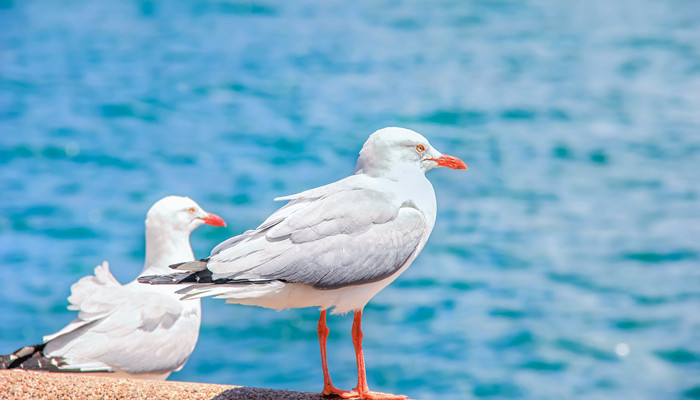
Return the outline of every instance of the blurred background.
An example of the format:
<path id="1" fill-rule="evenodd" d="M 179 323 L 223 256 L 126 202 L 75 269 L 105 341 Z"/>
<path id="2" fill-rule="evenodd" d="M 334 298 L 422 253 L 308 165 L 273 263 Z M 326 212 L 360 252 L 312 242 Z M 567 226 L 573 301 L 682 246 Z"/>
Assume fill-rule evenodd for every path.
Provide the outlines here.
<path id="1" fill-rule="evenodd" d="M 76 315 L 66 309 L 70 285 L 106 259 L 120 282 L 132 281 L 143 267 L 145 211 L 158 199 L 169 194 L 185 195 L 227 220 L 228 228 L 202 227 L 191 236 L 196 257 L 205 257 L 218 242 L 255 226 L 280 205 L 271 199 L 328 183 L 352 173 L 358 152 L 369 133 L 386 126 L 402 126 L 422 132 L 438 150 L 465 159 L 469 171 L 435 170 L 428 174 L 438 196 L 438 219 L 430 240 L 411 268 L 370 302 L 363 318 L 370 387 L 424 399 L 505 398 L 544 399 L 699 399 L 700 389 L 700 2 L 688 0 L 650 1 L 335 1 L 1 1 L 0 9 L 0 199 L 0 353 L 7 353 L 60 329 Z M 201 338 L 187 365 L 170 379 L 311 391 L 322 390 L 315 309 L 274 311 L 204 299 Z M 354 387 L 356 376 L 349 317 L 330 317 L 329 362 L 335 384 L 343 389 Z"/>

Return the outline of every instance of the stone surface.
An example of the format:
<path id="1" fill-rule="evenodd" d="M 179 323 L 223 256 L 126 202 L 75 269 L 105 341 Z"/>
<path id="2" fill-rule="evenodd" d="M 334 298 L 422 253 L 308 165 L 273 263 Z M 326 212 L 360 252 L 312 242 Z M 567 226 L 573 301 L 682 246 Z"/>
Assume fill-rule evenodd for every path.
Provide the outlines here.
<path id="1" fill-rule="evenodd" d="M 51 399 L 65 400 L 70 399 L 131 400 L 161 399 L 166 400 L 261 400 L 272 399 L 295 400 L 319 400 L 325 398 L 316 393 L 309 393 L 281 390 L 252 388 L 248 387 L 171 381 L 156 381 L 61 373 L 55 373 L 13 370 L 0 370 L 0 400 Z"/>

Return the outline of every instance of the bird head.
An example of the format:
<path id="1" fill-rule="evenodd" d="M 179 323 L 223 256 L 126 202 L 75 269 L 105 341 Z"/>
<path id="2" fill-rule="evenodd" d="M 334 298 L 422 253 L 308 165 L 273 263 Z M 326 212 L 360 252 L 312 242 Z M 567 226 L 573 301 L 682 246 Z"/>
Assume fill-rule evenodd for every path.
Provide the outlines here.
<path id="1" fill-rule="evenodd" d="M 227 226 L 222 218 L 214 214 L 206 212 L 195 202 L 188 197 L 174 196 L 167 196 L 154 204 L 148 211 L 146 221 L 147 228 L 150 226 L 160 226 L 167 227 L 171 230 L 180 231 L 189 233 L 201 225 L 205 224 L 222 227 Z"/>
<path id="2" fill-rule="evenodd" d="M 463 161 L 456 157 L 442 154 L 430 144 L 426 138 L 414 131 L 407 129 L 395 127 L 387 127 L 374 132 L 367 140 L 363 146 L 354 173 L 362 173 L 374 176 L 390 176 L 395 173 L 402 172 L 420 171 L 424 173 L 433 168 L 440 166 L 456 169 L 468 169 Z"/>

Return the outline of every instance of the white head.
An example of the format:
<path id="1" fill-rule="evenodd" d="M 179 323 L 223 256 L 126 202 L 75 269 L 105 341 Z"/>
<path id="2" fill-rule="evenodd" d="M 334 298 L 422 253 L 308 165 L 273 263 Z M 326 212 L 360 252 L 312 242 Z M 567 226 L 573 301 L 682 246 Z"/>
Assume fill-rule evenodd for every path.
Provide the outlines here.
<path id="1" fill-rule="evenodd" d="M 371 176 L 394 177 L 400 174 L 420 171 L 423 173 L 438 166 L 443 166 L 455 169 L 467 169 L 465 163 L 456 157 L 444 155 L 430 145 L 427 139 L 415 131 L 396 127 L 389 127 L 378 130 L 371 135 L 361 149 L 355 170 L 356 174 L 363 173 Z"/>
<path id="2" fill-rule="evenodd" d="M 195 202 L 188 197 L 174 196 L 167 196 L 154 204 L 149 210 L 147 214 L 146 223 L 147 229 L 151 226 L 159 225 L 171 230 L 187 232 L 188 234 L 201 225 L 206 224 L 217 226 L 226 226 L 225 222 L 219 216 L 206 212 Z"/>
<path id="3" fill-rule="evenodd" d="M 189 198 L 177 196 L 168 196 L 158 201 L 149 209 L 145 223 L 146 227 L 146 259 L 143 273 L 149 269 L 149 273 L 168 272 L 168 266 L 177 262 L 192 261 L 194 258 L 189 239 L 191 231 L 204 224 L 223 227 L 225 223 L 219 216 L 206 212 L 195 202 Z"/>

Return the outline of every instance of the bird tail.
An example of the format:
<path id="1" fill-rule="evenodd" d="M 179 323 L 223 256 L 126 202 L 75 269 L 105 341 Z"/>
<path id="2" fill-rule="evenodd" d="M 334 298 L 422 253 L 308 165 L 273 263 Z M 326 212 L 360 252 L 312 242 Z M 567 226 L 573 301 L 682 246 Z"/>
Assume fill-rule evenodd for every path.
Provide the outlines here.
<path id="1" fill-rule="evenodd" d="M 168 266 L 172 269 L 185 272 L 163 275 L 149 275 L 136 278 L 140 283 L 157 284 L 176 284 L 199 283 L 212 283 L 212 272 L 207 269 L 207 265 L 208 259 L 200 259 L 202 260 L 189 261 Z"/>
<path id="2" fill-rule="evenodd" d="M 163 284 L 175 284 L 186 283 L 191 282 L 186 279 L 193 274 L 190 272 L 185 272 L 183 273 L 178 273 L 166 275 L 150 275 L 142 276 L 137 278 L 138 282 L 150 284 L 154 285 Z"/>
<path id="3" fill-rule="evenodd" d="M 208 259 L 202 259 L 198 260 L 180 263 L 174 264 L 169 266 L 169 268 L 177 270 L 192 271 L 200 271 L 205 270 L 207 265 Z"/>
<path id="4" fill-rule="evenodd" d="M 77 369 L 65 368 L 66 362 L 60 357 L 46 357 L 43 352 L 46 343 L 22 347 L 9 355 L 0 355 L 0 369 L 11 369 L 40 370 L 54 372 L 81 372 Z"/>

